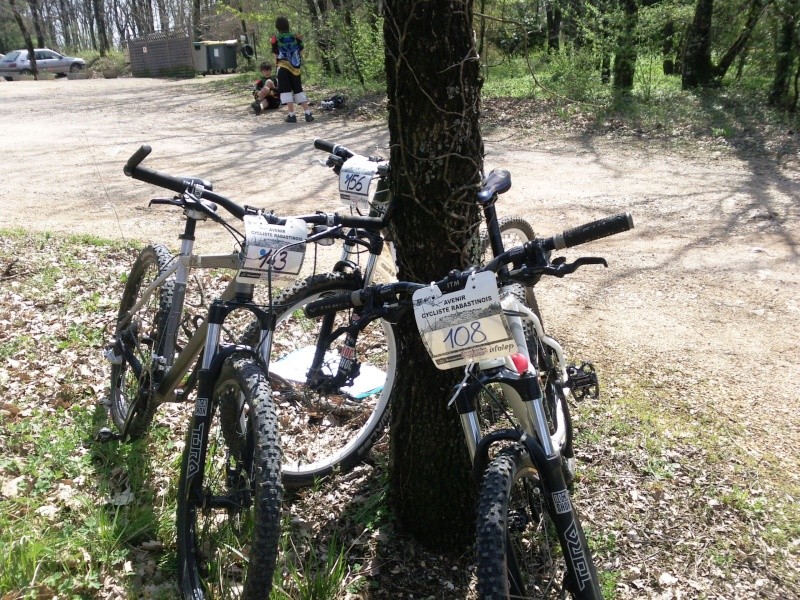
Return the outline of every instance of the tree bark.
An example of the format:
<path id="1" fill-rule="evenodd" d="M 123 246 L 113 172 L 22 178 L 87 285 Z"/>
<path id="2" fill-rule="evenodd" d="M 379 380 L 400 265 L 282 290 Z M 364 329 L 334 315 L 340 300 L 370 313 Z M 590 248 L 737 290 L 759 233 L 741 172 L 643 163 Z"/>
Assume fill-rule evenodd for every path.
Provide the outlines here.
<path id="1" fill-rule="evenodd" d="M 751 36 L 766 5 L 770 0 L 752 0 L 749 7 L 747 19 L 742 31 L 732 45 L 722 56 L 716 66 L 711 61 L 711 27 L 713 11 L 713 0 L 698 0 L 694 20 L 688 35 L 683 61 L 682 80 L 683 89 L 701 86 L 710 86 L 717 85 L 725 75 L 737 57 L 747 45 Z"/>
<path id="2" fill-rule="evenodd" d="M 662 65 L 663 73 L 666 75 L 671 75 L 675 74 L 675 61 L 674 57 L 675 47 L 674 37 L 675 33 L 675 22 L 669 19 L 665 25 L 662 32 L 663 37 L 662 50 L 663 60 Z"/>
<path id="3" fill-rule="evenodd" d="M 775 73 L 768 99 L 769 104 L 773 106 L 781 106 L 788 108 L 794 104 L 789 97 L 790 83 L 793 77 L 793 66 L 797 53 L 795 40 L 796 32 L 796 20 L 799 12 L 800 2 L 796 2 L 791 6 L 794 10 L 785 12 L 782 16 L 779 36 L 776 44 L 775 67 Z"/>
<path id="4" fill-rule="evenodd" d="M 715 79 L 720 80 L 724 77 L 731 65 L 742 50 L 746 47 L 765 6 L 765 0 L 753 0 L 750 6 L 746 23 L 743 30 L 731 46 L 720 59 L 713 73 Z"/>
<path id="5" fill-rule="evenodd" d="M 33 25 L 37 38 L 37 47 L 42 48 L 46 47 L 45 38 L 42 27 L 42 18 L 40 9 L 37 0 L 28 0 L 28 5 L 30 9 Z"/>
<path id="6" fill-rule="evenodd" d="M 107 25 L 104 5 L 102 0 L 92 0 L 92 4 L 95 24 L 97 32 L 98 48 L 100 56 L 105 56 L 110 48 L 107 30 Z"/>
<path id="7" fill-rule="evenodd" d="M 548 0 L 546 6 L 546 15 L 548 38 L 548 52 L 558 52 L 560 49 L 560 38 L 562 15 L 558 0 Z"/>
<path id="8" fill-rule="evenodd" d="M 711 26 L 713 10 L 713 0 L 698 0 L 692 25 L 688 33 L 682 64 L 682 88 L 688 88 L 709 85 L 713 77 L 713 67 L 711 61 Z"/>
<path id="9" fill-rule="evenodd" d="M 31 66 L 31 71 L 36 79 L 38 71 L 36 64 L 34 46 L 29 32 L 25 24 L 21 14 L 15 3 L 15 0 L 8 0 L 15 20 L 25 41 Z"/>
<path id="10" fill-rule="evenodd" d="M 623 14 L 623 28 L 620 34 L 614 61 L 613 85 L 615 90 L 626 92 L 633 88 L 637 54 L 635 32 L 638 21 L 638 0 L 624 0 L 622 4 Z"/>
<path id="11" fill-rule="evenodd" d="M 483 166 L 479 116 L 480 67 L 473 39 L 472 0 L 444 0 L 437 2 L 408 2 L 404 0 L 386 0 L 384 27 L 393 193 L 402 208 L 396 213 L 391 228 L 400 258 L 400 279 L 427 283 L 440 278 L 449 270 L 467 265 L 470 244 L 475 242 L 480 213 L 474 201 Z M 397 323 L 401 369 L 392 395 L 389 475 L 391 501 L 399 526 L 424 544 L 435 549 L 461 548 L 471 540 L 474 520 L 474 491 L 468 469 L 470 463 L 457 416 L 446 404 L 461 373 L 437 370 L 425 351 L 411 315 Z"/>

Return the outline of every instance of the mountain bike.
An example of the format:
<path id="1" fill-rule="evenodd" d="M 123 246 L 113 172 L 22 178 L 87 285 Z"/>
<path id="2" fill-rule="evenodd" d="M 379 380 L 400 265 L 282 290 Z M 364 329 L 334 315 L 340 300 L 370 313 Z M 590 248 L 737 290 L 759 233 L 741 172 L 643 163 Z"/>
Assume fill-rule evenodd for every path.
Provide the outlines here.
<path id="1" fill-rule="evenodd" d="M 123 171 L 131 177 L 176 192 L 175 198 L 153 198 L 149 204 L 173 206 L 182 209 L 185 219 L 180 251 L 175 256 L 162 244 L 151 244 L 141 250 L 128 275 L 122 297 L 112 340 L 105 352 L 105 358 L 111 365 L 111 381 L 107 403 L 118 434 L 106 429 L 99 434 L 100 439 L 137 440 L 148 431 L 157 407 L 164 402 L 184 402 L 197 384 L 196 362 L 206 338 L 208 322 L 186 311 L 185 298 L 191 273 L 195 270 L 216 270 L 237 271 L 240 263 L 240 253 L 199 255 L 193 251 L 198 221 L 211 220 L 226 228 L 241 242 L 243 235 L 218 214 L 217 205 L 222 206 L 240 222 L 247 216 L 261 215 L 267 226 L 283 226 L 287 219 L 252 207 L 242 206 L 223 196 L 213 192 L 209 181 L 191 177 L 176 177 L 140 166 L 141 161 L 151 152 L 150 146 L 142 146 L 128 161 Z M 384 225 L 380 218 L 321 213 L 295 217 L 311 226 L 317 242 L 326 243 L 324 238 L 334 239 L 344 227 L 365 227 L 377 230 Z M 232 279 L 221 294 L 221 300 L 232 300 L 236 295 L 238 281 Z M 255 336 L 261 328 L 256 319 Z"/>
<path id="2" fill-rule="evenodd" d="M 378 230 L 361 227 L 341 231 L 339 237 L 343 240 L 341 256 L 329 273 L 318 274 L 296 282 L 276 299 L 276 303 L 289 308 L 277 317 L 270 374 L 282 428 L 283 476 L 286 487 L 305 486 L 335 471 L 347 471 L 358 463 L 383 433 L 388 415 L 388 401 L 398 368 L 396 343 L 392 326 L 386 320 L 376 320 L 353 335 L 341 337 L 337 345 L 331 346 L 328 341 L 352 324 L 353 314 L 345 310 L 312 320 L 302 310 L 308 303 L 320 298 L 362 289 L 376 281 L 395 281 L 397 273 L 393 246 L 387 227 Z M 341 145 L 317 138 L 313 146 L 328 153 L 326 164 L 338 176 L 340 199 L 355 214 L 372 216 L 388 225 L 397 206 L 389 191 L 389 163 L 380 157 L 362 156 Z M 486 177 L 475 198 L 483 211 L 486 230 L 480 236 L 480 263 L 503 250 L 504 244 L 517 245 L 534 238 L 533 229 L 524 219 L 514 217 L 498 220 L 495 205 L 499 195 L 511 189 L 511 178 L 507 171 L 496 169 Z M 523 299 L 538 315 L 538 309 L 532 287 L 527 287 Z M 243 337 L 244 343 L 255 344 L 255 325 Z"/>
<path id="3" fill-rule="evenodd" d="M 227 595 L 250 597 L 268 595 L 276 560 L 280 526 L 282 492 L 279 424 L 268 376 L 272 334 L 276 311 L 271 292 L 273 278 L 294 278 L 299 274 L 306 245 L 336 235 L 343 226 L 380 226 L 380 219 L 321 213 L 286 219 L 238 204 L 211 191 L 210 183 L 196 178 L 178 178 L 139 166 L 152 149 L 144 145 L 126 162 L 125 171 L 129 176 L 176 192 L 176 197 L 156 199 L 151 203 L 179 208 L 186 218 L 179 255 L 173 257 L 161 244 L 142 249 L 128 277 L 111 345 L 105 353 L 111 365 L 110 412 L 120 434 L 102 431 L 98 439 L 132 439 L 145 433 L 160 402 L 186 400 L 196 391 L 178 482 L 177 519 L 178 573 L 183 597 L 194 599 Z M 190 270 L 220 268 L 237 272 L 219 298 L 210 304 L 206 317 L 187 325 L 184 302 Z M 209 219 L 227 228 L 243 250 L 227 255 L 194 255 L 193 250 L 197 222 Z M 225 343 L 222 336 L 227 324 L 242 312 L 254 318 L 258 327 L 254 345 Z M 266 282 L 269 293 L 266 307 L 254 301 L 255 286 Z M 218 204 L 244 225 L 244 234 L 219 214 Z M 184 337 L 179 345 L 179 329 L 191 325 Z"/>
<path id="4" fill-rule="evenodd" d="M 628 213 L 582 225 L 550 238 L 536 239 L 503 252 L 480 268 L 453 272 L 435 284 L 400 282 L 373 285 L 350 293 L 317 300 L 305 306 L 310 317 L 352 308 L 360 317 L 350 327 L 355 330 L 378 318 L 397 320 L 404 311 L 412 310 L 424 345 L 438 369 L 464 368 L 464 377 L 450 400 L 459 414 L 476 481 L 480 481 L 476 547 L 478 591 L 481 599 L 569 597 L 596 600 L 602 598 L 597 574 L 569 489 L 563 456 L 572 443 L 568 413 L 562 406 L 564 394 L 597 395 L 597 378 L 593 370 L 566 366 L 563 351 L 555 340 L 545 334 L 540 318 L 513 293 L 503 292 L 518 285 L 535 285 L 542 276 L 563 277 L 588 264 L 608 265 L 603 258 L 581 257 L 570 263 L 562 258 L 551 258 L 552 251 L 572 247 L 631 229 L 634 223 Z M 491 401 L 498 387 L 505 398 L 500 404 L 506 427 L 493 422 L 488 430 L 479 404 Z M 526 322 L 534 333 L 525 331 Z"/>

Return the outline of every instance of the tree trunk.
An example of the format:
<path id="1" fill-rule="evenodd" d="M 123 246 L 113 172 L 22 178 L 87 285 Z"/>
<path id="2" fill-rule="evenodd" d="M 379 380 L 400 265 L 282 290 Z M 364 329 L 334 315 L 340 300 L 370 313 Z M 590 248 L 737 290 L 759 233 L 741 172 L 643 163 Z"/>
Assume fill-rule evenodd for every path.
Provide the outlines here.
<path id="1" fill-rule="evenodd" d="M 59 18 L 62 24 L 62 32 L 64 39 L 65 46 L 70 48 L 73 44 L 71 31 L 72 27 L 72 19 L 70 19 L 68 10 L 66 0 L 58 0 L 58 8 Z"/>
<path id="2" fill-rule="evenodd" d="M 42 27 L 42 18 L 40 9 L 37 0 L 28 0 L 28 5 L 30 9 L 33 25 L 37 38 L 37 47 L 42 48 L 46 47 L 45 38 Z"/>
<path id="3" fill-rule="evenodd" d="M 683 89 L 709 85 L 713 78 L 713 67 L 711 61 L 711 26 L 713 10 L 713 0 L 697 0 L 694 19 L 688 33 L 682 64 L 682 85 Z"/>
<path id="4" fill-rule="evenodd" d="M 38 69 L 37 69 L 35 57 L 34 46 L 29 32 L 25 24 L 21 14 L 15 3 L 15 0 L 8 0 L 15 20 L 25 41 L 31 66 L 31 70 L 35 78 L 37 75 Z"/>
<path id="5" fill-rule="evenodd" d="M 797 52 L 795 44 L 796 26 L 795 19 L 796 15 L 786 11 L 782 16 L 779 37 L 776 44 L 775 67 L 775 74 L 768 98 L 769 104 L 773 106 L 782 106 L 788 108 L 791 104 L 789 96 L 790 83 L 793 76 L 793 65 Z"/>
<path id="6" fill-rule="evenodd" d="M 479 218 L 475 197 L 483 168 L 479 115 L 479 60 L 473 43 L 472 0 L 448 0 L 414 3 L 403 0 L 386 0 L 384 27 L 393 193 L 402 207 L 393 219 L 392 231 L 401 260 L 399 278 L 424 283 L 439 279 L 451 269 L 466 266 L 469 243 L 475 241 Z M 472 539 L 475 492 L 469 474 L 469 461 L 457 415 L 446 405 L 461 372 L 437 370 L 425 351 L 411 315 L 397 324 L 401 369 L 392 395 L 389 474 L 391 502 L 400 527 L 424 544 L 435 549 L 461 548 Z"/>
<path id="7" fill-rule="evenodd" d="M 336 61 L 334 57 L 336 45 L 332 38 L 331 28 L 327 20 L 327 15 L 328 7 L 325 1 L 318 2 L 315 0 L 306 0 L 306 2 L 315 34 L 316 43 L 320 53 L 320 58 L 323 70 L 326 75 L 341 74 L 342 70 L 340 66 Z"/>
<path id="8" fill-rule="evenodd" d="M 194 41 L 199 41 L 203 39 L 203 36 L 201 22 L 201 0 L 193 0 L 192 6 L 193 8 L 192 16 L 193 24 Z"/>
<path id="9" fill-rule="evenodd" d="M 613 85 L 615 90 L 627 92 L 633 88 L 637 54 L 635 32 L 638 21 L 638 0 L 624 0 L 622 4 L 623 14 L 623 28 L 620 34 L 614 61 Z"/>
<path id="10" fill-rule="evenodd" d="M 97 32 L 98 48 L 100 56 L 106 56 L 110 46 L 108 38 L 105 12 L 105 8 L 102 0 L 92 0 L 93 13 Z"/>
<path id="11" fill-rule="evenodd" d="M 669 20 L 664 26 L 662 33 L 663 37 L 662 50 L 663 59 L 662 66 L 664 75 L 671 75 L 675 74 L 675 61 L 674 57 L 675 47 L 674 39 L 675 31 L 675 21 Z"/>
<path id="12" fill-rule="evenodd" d="M 719 62 L 714 69 L 714 78 L 719 81 L 724 77 L 731 65 L 739 54 L 747 45 L 752 34 L 765 7 L 765 0 L 753 0 L 750 6 L 746 23 L 743 30 L 725 54 L 721 57 Z"/>
<path id="13" fill-rule="evenodd" d="M 548 0 L 546 7 L 546 16 L 548 36 L 548 52 L 558 52 L 560 48 L 560 35 L 562 18 L 562 14 L 559 6 L 556 0 Z"/>

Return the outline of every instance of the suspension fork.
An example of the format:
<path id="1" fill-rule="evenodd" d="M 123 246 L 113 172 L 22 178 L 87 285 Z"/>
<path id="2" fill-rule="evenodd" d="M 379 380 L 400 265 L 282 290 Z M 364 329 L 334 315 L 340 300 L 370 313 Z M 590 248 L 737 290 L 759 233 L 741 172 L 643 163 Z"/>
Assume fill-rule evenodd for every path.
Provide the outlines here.
<path id="1" fill-rule="evenodd" d="M 251 304 L 254 284 L 236 284 L 236 298 L 231 301 L 216 299 L 209 308 L 205 341 L 202 353 L 202 359 L 198 375 L 198 383 L 197 396 L 190 422 L 190 432 L 186 475 L 188 492 L 196 504 L 206 501 L 203 495 L 203 472 L 202 467 L 205 463 L 208 444 L 209 429 L 215 408 L 212 404 L 214 389 L 226 360 L 235 354 L 250 354 L 256 358 L 267 374 L 271 339 L 271 331 L 274 326 L 274 315 Z M 261 324 L 260 346 L 257 354 L 251 347 L 234 344 L 220 344 L 223 324 L 228 315 L 238 308 L 245 308 L 255 315 Z M 244 411 L 238 410 L 239 418 L 244 419 Z"/>

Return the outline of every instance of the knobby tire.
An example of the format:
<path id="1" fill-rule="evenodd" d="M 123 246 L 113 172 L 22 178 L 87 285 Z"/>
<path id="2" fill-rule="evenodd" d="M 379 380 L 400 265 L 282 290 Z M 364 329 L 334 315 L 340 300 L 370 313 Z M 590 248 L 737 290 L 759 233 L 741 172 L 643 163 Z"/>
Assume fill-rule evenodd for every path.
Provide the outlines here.
<path id="1" fill-rule="evenodd" d="M 270 386 L 260 367 L 251 358 L 227 359 L 215 384 L 213 396 L 209 404 L 212 415 L 208 431 L 194 433 L 206 450 L 204 463 L 197 464 L 197 452 L 192 467 L 192 430 L 187 436 L 178 488 L 177 511 L 178 573 L 182 596 L 187 600 L 222 598 L 260 599 L 269 597 L 277 557 L 280 534 L 283 488 L 281 483 L 278 423 L 271 397 Z M 189 481 L 189 470 L 203 473 L 202 498 L 194 498 Z"/>

